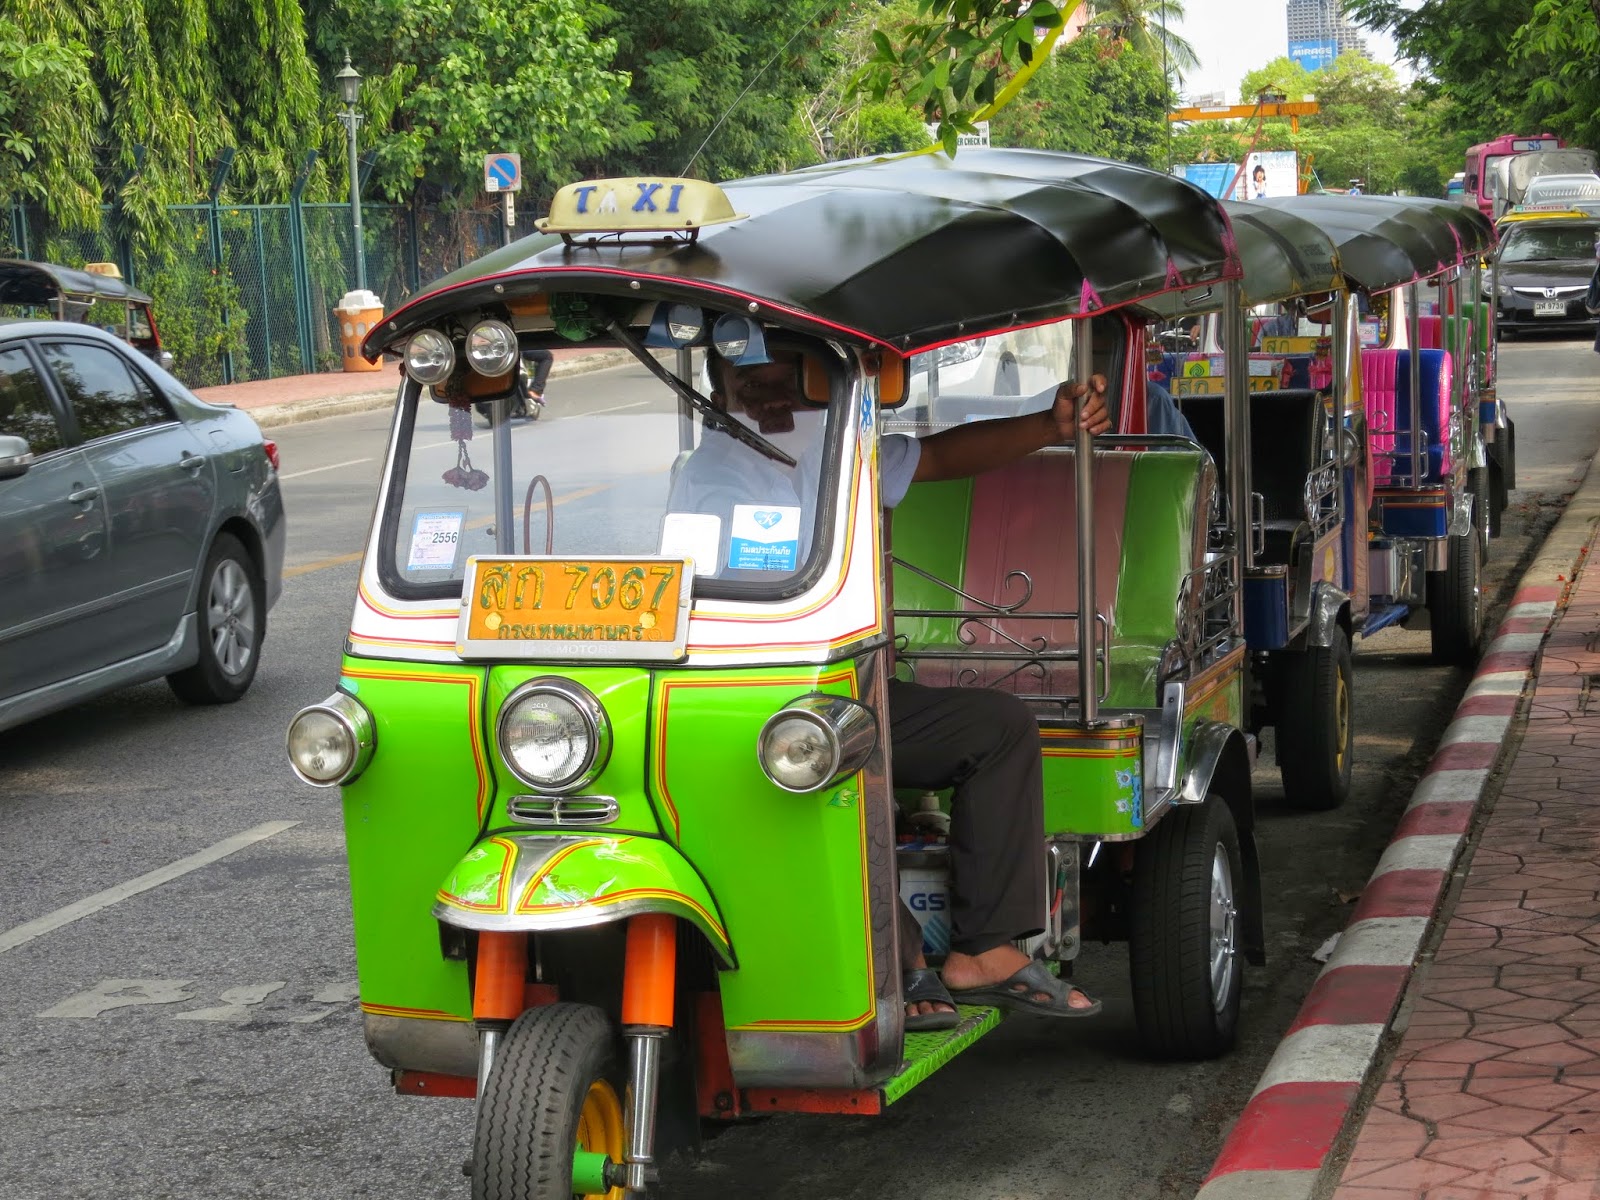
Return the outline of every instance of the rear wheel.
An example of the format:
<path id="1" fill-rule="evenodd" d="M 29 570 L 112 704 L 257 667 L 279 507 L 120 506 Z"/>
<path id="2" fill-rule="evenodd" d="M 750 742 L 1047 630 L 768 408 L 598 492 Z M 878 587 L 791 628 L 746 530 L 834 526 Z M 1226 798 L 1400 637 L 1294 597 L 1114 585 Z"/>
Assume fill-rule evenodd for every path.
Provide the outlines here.
<path id="1" fill-rule="evenodd" d="M 1302 651 L 1284 656 L 1279 716 L 1276 725 L 1277 757 L 1287 805 L 1304 810 L 1323 811 L 1338 807 L 1349 795 L 1352 765 L 1352 724 L 1350 712 L 1352 664 L 1350 640 L 1342 628 L 1335 627 L 1328 647 L 1308 646 Z"/>
<path id="2" fill-rule="evenodd" d="M 1243 964 L 1237 949 L 1238 902 L 1241 874 L 1239 842 L 1232 814 L 1223 800 L 1212 794 L 1200 805 L 1175 807 L 1136 847 L 1132 896 L 1129 953 L 1135 1014 L 1142 1040 L 1152 1053 L 1166 1059 L 1208 1059 L 1227 1051 L 1235 1041 L 1242 990 Z"/>
<path id="3" fill-rule="evenodd" d="M 526 1010 L 511 1026 L 502 1042 L 479 1103 L 472 1164 L 472 1200 L 567 1200 L 576 1195 L 588 1200 L 625 1200 L 621 1186 L 597 1191 L 575 1191 L 574 1160 L 577 1153 L 604 1154 L 616 1165 L 624 1158 L 624 1118 L 613 1081 L 613 1036 L 609 1021 L 599 1009 L 586 1005 L 559 1003 Z"/>
<path id="4" fill-rule="evenodd" d="M 241 543 L 232 534 L 220 533 L 214 541 L 203 569 L 196 611 L 199 658 L 194 665 L 166 677 L 171 688 L 180 699 L 192 704 L 218 704 L 238 701 L 249 688 L 257 669 L 265 621 L 263 590 L 255 565 Z"/>
<path id="5" fill-rule="evenodd" d="M 1431 631 L 1431 648 L 1434 661 L 1444 664 L 1470 666 L 1476 662 L 1480 650 L 1482 617 L 1480 565 L 1476 529 L 1465 535 L 1448 537 L 1447 570 L 1427 573 L 1427 592 Z"/>

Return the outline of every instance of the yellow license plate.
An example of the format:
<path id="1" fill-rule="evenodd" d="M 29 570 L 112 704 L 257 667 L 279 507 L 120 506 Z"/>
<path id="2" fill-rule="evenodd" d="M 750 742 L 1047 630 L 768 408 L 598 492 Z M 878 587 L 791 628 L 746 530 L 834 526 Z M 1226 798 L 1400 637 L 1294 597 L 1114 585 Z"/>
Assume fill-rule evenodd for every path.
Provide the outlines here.
<path id="1" fill-rule="evenodd" d="M 692 564 L 683 559 L 575 559 L 550 557 L 474 556 L 467 563 L 456 649 L 465 657 L 488 658 L 664 659 L 681 657 L 687 630 Z"/>

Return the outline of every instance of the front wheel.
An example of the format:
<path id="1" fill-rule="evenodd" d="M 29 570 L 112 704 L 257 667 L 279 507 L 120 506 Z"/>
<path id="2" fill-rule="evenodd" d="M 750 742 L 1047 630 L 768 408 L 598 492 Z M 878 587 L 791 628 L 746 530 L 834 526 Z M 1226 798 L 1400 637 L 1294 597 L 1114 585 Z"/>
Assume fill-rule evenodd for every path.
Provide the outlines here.
<path id="1" fill-rule="evenodd" d="M 622 1163 L 625 1151 L 623 1114 L 613 1078 L 613 1031 L 602 1011 L 589 1005 L 559 1003 L 526 1010 L 511 1026 L 502 1042 L 479 1102 L 472 1163 L 472 1200 L 565 1200 L 578 1195 L 587 1200 L 625 1200 L 623 1187 L 580 1191 L 581 1182 L 573 1177 L 576 1152 L 606 1155 L 614 1165 Z"/>
<path id="2" fill-rule="evenodd" d="M 1352 725 L 1350 708 L 1352 665 L 1350 640 L 1342 628 L 1334 627 L 1328 647 L 1308 646 L 1284 657 L 1279 716 L 1276 723 L 1277 757 L 1287 805 L 1303 810 L 1324 811 L 1338 807 L 1349 795 L 1352 766 Z"/>
<path id="3" fill-rule="evenodd" d="M 1177 807 L 1137 844 L 1132 891 L 1129 956 L 1134 1007 L 1141 1038 L 1150 1052 L 1164 1059 L 1206 1060 L 1226 1052 L 1235 1042 L 1242 993 L 1243 964 L 1238 951 L 1238 897 L 1242 878 L 1239 842 L 1232 813 L 1215 794 L 1199 805 Z"/>
<path id="4" fill-rule="evenodd" d="M 1476 530 L 1472 529 L 1467 534 L 1448 538 L 1446 571 L 1427 573 L 1427 601 L 1430 617 L 1431 649 L 1434 662 L 1468 667 L 1476 662 L 1480 650 L 1482 617 L 1480 562 Z"/>
<path id="5" fill-rule="evenodd" d="M 203 568 L 196 612 L 199 658 L 195 665 L 167 676 L 169 686 L 180 699 L 192 704 L 217 704 L 237 702 L 249 688 L 256 672 L 265 623 L 264 593 L 255 564 L 236 537 L 222 532 L 214 541 Z"/>

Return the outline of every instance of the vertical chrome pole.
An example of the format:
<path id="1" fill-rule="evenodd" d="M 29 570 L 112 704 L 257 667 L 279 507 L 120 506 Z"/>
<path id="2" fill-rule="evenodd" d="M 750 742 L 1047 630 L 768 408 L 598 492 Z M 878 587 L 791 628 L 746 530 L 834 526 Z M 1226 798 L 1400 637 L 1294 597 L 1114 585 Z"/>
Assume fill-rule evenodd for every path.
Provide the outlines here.
<path id="1" fill-rule="evenodd" d="M 1223 350 L 1225 358 L 1225 451 L 1231 518 L 1240 535 L 1240 565 L 1243 570 L 1253 567 L 1255 552 L 1252 508 L 1251 504 L 1248 337 L 1242 291 L 1237 280 L 1224 284 L 1224 309 L 1222 315 Z"/>
<path id="2" fill-rule="evenodd" d="M 662 1028 L 630 1027 L 626 1031 L 630 1054 L 626 1166 L 626 1186 L 631 1191 L 642 1192 L 650 1181 L 654 1168 L 653 1150 L 659 1081 L 661 1048 L 668 1031 Z"/>
<path id="3" fill-rule="evenodd" d="M 495 499 L 495 542 L 497 554 L 517 554 L 511 427 L 509 414 L 513 401 L 511 397 L 491 401 L 492 443 L 492 458 L 494 469 Z M 472 420 L 473 407 L 469 405 L 467 419 Z M 531 551 L 531 547 L 525 547 L 524 552 Z"/>
<path id="4" fill-rule="evenodd" d="M 1095 575 L 1095 540 L 1093 468 L 1093 438 L 1081 418 L 1076 425 L 1075 442 L 1078 596 L 1078 680 L 1081 715 L 1085 726 L 1098 720 L 1097 619 L 1097 595 Z M 1088 387 L 1093 365 L 1093 343 L 1090 319 L 1085 317 L 1074 324 L 1076 346 L 1075 381 Z M 1084 403 L 1080 401 L 1078 407 L 1080 418 Z"/>
<path id="5" fill-rule="evenodd" d="M 1349 334 L 1351 317 L 1350 293 L 1336 292 L 1333 313 L 1332 332 L 1333 398 L 1333 435 L 1336 447 L 1335 461 L 1340 467 L 1339 483 L 1336 489 L 1338 516 L 1341 525 L 1352 517 L 1346 510 L 1342 468 L 1355 465 L 1346 461 L 1349 441 L 1346 437 L 1348 382 L 1352 366 Z"/>
<path id="6" fill-rule="evenodd" d="M 1414 282 L 1405 286 L 1401 291 L 1406 307 L 1405 317 L 1409 355 L 1411 481 L 1412 487 L 1421 487 L 1423 479 L 1422 467 L 1421 386 L 1419 284 Z"/>

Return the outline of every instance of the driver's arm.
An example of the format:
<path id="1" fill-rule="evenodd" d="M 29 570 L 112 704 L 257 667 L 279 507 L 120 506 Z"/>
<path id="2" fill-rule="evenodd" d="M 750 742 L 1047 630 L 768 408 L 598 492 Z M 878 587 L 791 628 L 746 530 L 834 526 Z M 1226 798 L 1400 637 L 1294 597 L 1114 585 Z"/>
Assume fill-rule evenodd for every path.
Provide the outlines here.
<path id="1" fill-rule="evenodd" d="M 1111 427 L 1105 401 L 1106 379 L 1098 374 L 1091 377 L 1089 385 L 1062 383 L 1057 387 L 1054 403 L 1049 409 L 1010 418 L 978 421 L 944 430 L 920 439 L 920 453 L 912 482 L 925 482 L 969 477 L 1016 460 L 1043 447 L 1069 441 L 1076 435 L 1078 400 L 1088 392 L 1088 398 L 1083 405 L 1083 418 L 1090 433 L 1103 433 Z"/>

